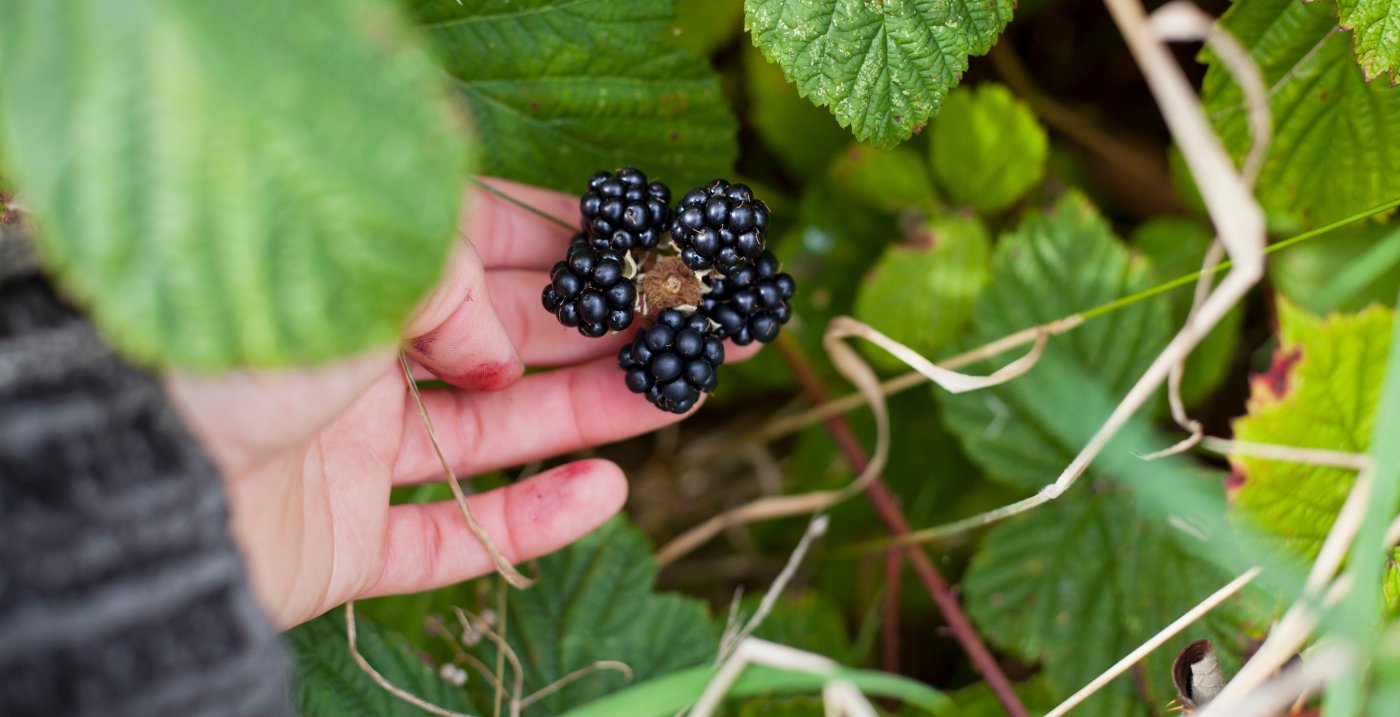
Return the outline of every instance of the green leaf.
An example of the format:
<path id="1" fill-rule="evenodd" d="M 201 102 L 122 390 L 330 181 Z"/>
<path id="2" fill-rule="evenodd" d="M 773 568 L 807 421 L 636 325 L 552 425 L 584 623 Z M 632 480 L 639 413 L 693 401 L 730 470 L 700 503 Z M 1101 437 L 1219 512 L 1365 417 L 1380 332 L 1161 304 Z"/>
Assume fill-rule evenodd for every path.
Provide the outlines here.
<path id="1" fill-rule="evenodd" d="M 292 697 L 302 717 L 347 717 L 351 716 L 400 717 L 419 717 L 427 713 L 394 697 L 377 684 L 354 662 L 347 643 L 343 611 L 338 609 L 289 631 L 288 638 L 295 660 L 296 673 Z M 470 714 L 482 714 L 463 690 L 439 678 L 432 669 L 401 636 L 383 628 L 371 620 L 361 616 L 356 621 L 358 649 L 370 664 L 393 684 L 438 706 Z"/>
<path id="2" fill-rule="evenodd" d="M 732 699 L 765 694 L 779 694 L 799 692 L 816 693 L 829 678 L 848 680 L 868 695 L 895 698 L 911 703 L 934 715 L 953 715 L 952 701 L 941 693 L 915 680 L 888 673 L 837 667 L 829 677 L 786 671 L 760 665 L 750 665 L 727 693 Z M 693 703 L 713 677 L 713 669 L 706 665 L 679 672 L 638 685 L 567 713 L 562 717 L 613 717 L 618 714 L 633 717 L 669 717 Z"/>
<path id="3" fill-rule="evenodd" d="M 712 661 L 719 645 L 719 632 L 702 601 L 678 595 L 653 593 L 658 565 L 642 532 L 616 518 L 568 548 L 538 561 L 539 581 L 528 591 L 510 590 L 506 613 L 506 638 L 523 663 L 525 694 L 531 694 L 567 675 L 602 659 L 624 662 L 632 669 L 635 683 Z M 543 699 L 523 712 L 527 715 L 558 715 L 627 686 L 626 680 L 614 671 L 592 674 Z M 483 642 L 481 651 L 487 664 L 494 664 L 494 650 Z"/>
<path id="4" fill-rule="evenodd" d="M 972 311 L 974 303 L 988 281 L 990 269 L 991 239 L 985 226 L 974 216 L 947 214 L 929 219 L 919 231 L 904 243 L 890 245 L 862 281 L 856 304 L 856 317 L 927 357 L 933 357 L 960 333 Z M 908 370 L 903 364 L 879 347 L 861 347 L 878 367 L 888 371 Z"/>
<path id="5" fill-rule="evenodd" d="M 671 43 L 687 49 L 698 57 L 707 57 L 724 48 L 741 32 L 743 11 L 742 0 L 676 0 L 674 7 L 675 19 L 662 36 Z"/>
<path id="6" fill-rule="evenodd" d="M 1199 271 L 1205 254 L 1214 234 L 1208 227 L 1190 220 L 1176 219 L 1157 219 L 1142 224 L 1133 233 L 1130 244 L 1151 260 L 1157 282 L 1164 282 Z M 1199 404 L 1226 379 L 1240 334 L 1244 308 L 1237 307 L 1228 313 L 1196 348 L 1188 359 L 1182 385 L 1182 397 L 1188 406 Z M 1175 289 L 1164 298 L 1170 305 L 1172 327 L 1184 326 L 1190 310 L 1194 291 L 1193 287 Z"/>
<path id="7" fill-rule="evenodd" d="M 1349 37 L 1337 28 L 1332 3 L 1289 0 L 1239 0 L 1220 21 L 1249 50 L 1261 68 L 1275 124 L 1273 142 L 1258 182 L 1258 194 L 1276 231 L 1288 233 L 1334 221 L 1400 195 L 1400 150 L 1392 139 L 1400 135 L 1400 90 L 1380 82 L 1367 83 L 1362 70 L 1354 64 Z M 1207 51 L 1209 66 L 1203 85 L 1203 100 L 1225 145 L 1237 157 L 1244 157 L 1252 141 L 1241 91 L 1221 64 Z"/>
<path id="8" fill-rule="evenodd" d="M 817 654 L 839 661 L 846 661 L 850 658 L 851 643 L 842 614 L 822 593 L 808 590 L 794 595 L 785 595 L 776 602 L 772 611 L 763 621 L 754 633 L 756 637 Z M 763 596 L 754 594 L 743 601 L 743 616 L 752 615 Z"/>
<path id="9" fill-rule="evenodd" d="M 1126 392 L 1165 345 L 1170 335 L 1167 302 L 1149 299 L 1093 319 L 1074 330 L 1049 340 L 1039 364 L 1023 377 L 995 388 L 959 395 L 940 395 L 946 425 L 961 439 L 969 456 L 988 469 L 991 476 L 1024 489 L 1038 489 L 1051 482 L 1081 449 L 1079 434 L 1064 427 L 1099 426 L 1112 408 L 1082 401 L 1059 377 L 1077 367 L 1091 367 L 1098 385 L 1116 400 Z M 964 345 L 979 346 L 1027 328 L 1053 321 L 1155 285 L 1149 266 L 1142 258 L 1130 255 L 1094 208 L 1078 195 L 1068 195 L 1046 213 L 1032 213 L 1015 232 L 1000 238 L 992 265 L 991 280 L 976 303 Z M 1008 355 L 970 369 L 982 372 L 1008 361 Z"/>
<path id="10" fill-rule="evenodd" d="M 827 169 L 830 159 L 850 143 L 850 135 L 839 126 L 829 113 L 803 99 L 794 87 L 786 81 L 781 68 L 766 61 L 760 51 L 746 43 L 743 53 L 743 72 L 749 103 L 749 121 L 765 148 L 772 152 L 790 173 L 799 177 L 815 177 Z"/>
<path id="11" fill-rule="evenodd" d="M 958 690 L 949 695 L 958 706 L 957 717 L 1004 717 L 1006 711 L 985 681 Z M 1014 691 L 1032 714 L 1043 714 L 1048 712 L 1058 704 L 1049 685 L 1046 675 L 1042 672 L 1028 680 L 1014 685 Z"/>
<path id="12" fill-rule="evenodd" d="M 924 159 L 918 152 L 906 147 L 897 147 L 890 150 L 881 150 L 858 144 L 852 144 L 833 161 L 830 169 L 834 185 L 841 191 L 863 202 L 887 212 L 896 212 L 912 207 L 925 207 L 938 200 Z"/>
<path id="13" fill-rule="evenodd" d="M 1133 497 L 1111 490 L 1087 490 L 1082 481 L 1076 489 L 1030 513 L 993 528 L 973 560 L 963 584 L 970 616 L 990 641 L 1027 659 L 1040 662 L 1054 697 L 1063 700 L 1229 580 L 1229 576 L 1174 543 L 1181 531 L 1162 521 L 1149 519 L 1134 509 Z M 1230 675 L 1238 665 L 1237 655 L 1247 641 L 1248 613 L 1236 596 L 1150 655 L 1132 675 L 1120 676 L 1074 711 L 1082 717 L 1150 717 L 1176 695 L 1169 673 L 1174 656 L 1192 640 L 1211 638 Z"/>
<path id="14" fill-rule="evenodd" d="M 1280 344 L 1268 373 L 1253 377 L 1247 415 L 1234 422 L 1236 440 L 1364 453 L 1368 450 L 1373 420 L 1390 345 L 1393 310 L 1377 306 L 1355 314 L 1316 318 L 1285 300 L 1278 301 Z M 1231 455 L 1238 487 L 1233 503 L 1246 522 L 1275 539 L 1291 553 L 1307 559 L 1316 555 L 1355 479 L 1355 472 L 1343 469 Z"/>
<path id="15" fill-rule="evenodd" d="M 1385 224 L 1368 223 L 1363 227 L 1336 231 L 1290 248 L 1273 256 L 1268 263 L 1269 277 L 1279 291 L 1308 311 L 1319 314 L 1335 311 L 1356 311 L 1376 302 L 1389 304 L 1400 291 L 1400 222 Z"/>
<path id="16" fill-rule="evenodd" d="M 1338 0 L 1338 14 L 1342 26 L 1354 32 L 1356 57 L 1369 81 L 1390 73 L 1393 84 L 1397 78 L 1396 72 L 1400 67 L 1400 3 L 1395 0 Z"/>
<path id="17" fill-rule="evenodd" d="M 933 123 L 930 147 L 933 170 L 940 187 L 951 200 L 987 213 L 1005 209 L 1044 179 L 1048 151 L 1048 137 L 1032 112 L 1005 87 L 994 83 L 985 83 L 973 88 L 966 88 L 950 93 L 942 112 Z"/>
<path id="18" fill-rule="evenodd" d="M 737 717 L 825 717 L 827 713 L 821 699 L 814 696 L 757 698 L 746 701 L 738 706 Z"/>
<path id="19" fill-rule="evenodd" d="M 737 153 L 735 121 L 720 91 L 719 79 L 706 62 L 658 38 L 671 22 L 671 0 L 516 0 L 510 3 L 458 2 L 451 0 L 405 0 L 437 45 L 446 68 L 469 106 L 481 133 L 492 140 L 483 145 L 484 172 L 543 186 L 579 192 L 593 171 L 636 165 L 652 178 L 670 183 L 678 191 L 730 173 Z"/>
<path id="20" fill-rule="evenodd" d="M 11 4 L 0 27 L 0 138 L 7 171 L 20 186 L 41 230 L 37 239 L 46 262 L 124 351 L 138 360 L 209 370 L 239 365 L 267 366 L 320 361 L 397 341 L 403 318 L 438 275 L 455 234 L 466 145 L 462 128 L 453 120 L 440 74 L 406 23 L 378 0 L 330 0 L 314 3 L 208 3 L 159 0 L 125 3 L 79 0 L 72 2 Z"/>
<path id="21" fill-rule="evenodd" d="M 850 127 L 858 140 L 886 148 L 906 139 L 937 113 L 947 91 L 960 80 L 970 55 L 987 53 L 1010 19 L 1015 3 L 1009 0 L 974 2 L 967 0 L 908 0 L 904 2 L 866 2 L 862 0 L 745 0 L 746 26 L 752 33 L 754 43 L 768 59 L 781 65 L 788 80 L 816 105 L 828 107 L 843 127 Z"/>

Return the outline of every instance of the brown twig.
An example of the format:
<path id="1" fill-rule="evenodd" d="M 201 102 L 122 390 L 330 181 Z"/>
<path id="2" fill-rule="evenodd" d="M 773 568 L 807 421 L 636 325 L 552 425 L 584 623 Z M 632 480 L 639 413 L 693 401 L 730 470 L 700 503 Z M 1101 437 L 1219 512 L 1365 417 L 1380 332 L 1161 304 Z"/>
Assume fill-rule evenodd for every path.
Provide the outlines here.
<path id="1" fill-rule="evenodd" d="M 950 631 L 968 655 L 974 667 L 984 678 L 995 696 L 1011 717 L 1030 717 L 1028 712 L 1015 693 L 1010 682 L 969 620 L 945 581 L 924 551 L 917 547 L 909 547 L 904 550 L 916 573 L 947 622 Z M 827 402 L 827 395 L 810 364 L 797 346 L 787 336 L 782 336 L 775 344 L 780 355 L 796 378 L 804 394 L 815 404 Z M 864 470 L 868 461 L 866 453 L 842 415 L 827 418 L 824 424 L 851 470 L 858 475 Z M 881 478 L 876 478 L 865 491 L 875 509 L 892 534 L 901 535 L 909 532 L 909 526 L 897 502 Z"/>

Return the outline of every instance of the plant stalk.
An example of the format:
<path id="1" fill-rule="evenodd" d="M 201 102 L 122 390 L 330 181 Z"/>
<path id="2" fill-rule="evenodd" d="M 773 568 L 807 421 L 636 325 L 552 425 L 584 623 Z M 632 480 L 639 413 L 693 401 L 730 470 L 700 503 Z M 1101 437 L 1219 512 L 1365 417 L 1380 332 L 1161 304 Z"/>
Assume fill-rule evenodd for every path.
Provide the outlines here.
<path id="1" fill-rule="evenodd" d="M 903 549 L 916 573 L 947 622 L 950 631 L 969 657 L 975 669 L 983 676 L 994 695 L 1011 717 L 1030 717 L 1028 712 L 1015 693 L 1011 683 L 962 609 L 955 596 L 924 550 L 917 546 L 909 546 Z M 782 336 L 774 344 L 811 403 L 822 404 L 828 400 L 826 393 L 806 357 L 789 337 Z M 837 415 L 826 419 L 823 423 L 851 470 L 858 475 L 863 471 L 868 461 L 868 456 L 843 416 Z M 898 503 L 881 478 L 877 478 L 866 490 L 867 496 L 889 531 L 896 536 L 908 534 L 909 526 Z"/>

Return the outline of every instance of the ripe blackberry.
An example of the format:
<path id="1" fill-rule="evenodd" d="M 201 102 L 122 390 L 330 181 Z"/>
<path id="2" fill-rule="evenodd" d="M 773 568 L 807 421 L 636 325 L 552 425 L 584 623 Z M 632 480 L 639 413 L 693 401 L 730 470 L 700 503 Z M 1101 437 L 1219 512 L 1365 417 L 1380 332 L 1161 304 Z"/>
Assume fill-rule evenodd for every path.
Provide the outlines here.
<path id="1" fill-rule="evenodd" d="M 619 365 L 625 372 L 625 383 L 631 392 L 643 394 L 654 406 L 673 413 L 684 413 L 694 406 L 702 393 L 712 391 L 718 383 L 718 370 L 724 360 L 724 347 L 720 339 L 714 336 L 708 319 L 698 314 L 688 316 L 669 308 L 658 315 L 656 324 L 638 333 L 632 343 L 623 347 L 619 353 Z"/>
<path id="2" fill-rule="evenodd" d="M 556 315 L 561 324 L 576 328 L 586 337 L 601 337 L 610 330 L 619 331 L 627 328 L 633 322 L 636 289 L 631 279 L 624 277 L 624 261 L 621 254 L 593 249 L 585 235 L 577 234 L 571 242 L 567 260 L 556 263 L 550 271 L 551 283 L 545 286 L 542 293 L 542 301 L 545 308 Z"/>
<path id="3" fill-rule="evenodd" d="M 660 182 L 648 182 L 645 174 L 634 168 L 621 168 L 616 175 L 605 171 L 596 172 L 589 182 L 589 190 L 581 197 L 580 206 L 583 217 L 583 227 L 594 250 L 624 253 L 635 248 L 650 249 L 656 246 L 670 219 L 670 189 Z"/>
<path id="4" fill-rule="evenodd" d="M 711 290 L 703 299 L 700 313 L 718 324 L 715 334 L 719 339 L 730 338 L 738 345 L 746 345 L 756 340 L 762 343 L 770 342 L 778 335 L 780 327 L 791 319 L 791 309 L 787 301 L 795 294 L 795 282 L 789 274 L 779 272 L 779 264 L 772 252 L 764 251 L 754 260 L 753 264 L 711 281 Z"/>
<path id="5" fill-rule="evenodd" d="M 689 268 L 699 271 L 716 265 L 723 274 L 736 271 L 749 263 L 763 251 L 768 227 L 769 209 L 762 201 L 755 200 L 750 189 L 744 184 L 734 184 L 718 179 L 703 187 L 695 188 L 685 194 L 678 205 L 671 226 L 672 237 L 681 251 L 681 258 Z"/>

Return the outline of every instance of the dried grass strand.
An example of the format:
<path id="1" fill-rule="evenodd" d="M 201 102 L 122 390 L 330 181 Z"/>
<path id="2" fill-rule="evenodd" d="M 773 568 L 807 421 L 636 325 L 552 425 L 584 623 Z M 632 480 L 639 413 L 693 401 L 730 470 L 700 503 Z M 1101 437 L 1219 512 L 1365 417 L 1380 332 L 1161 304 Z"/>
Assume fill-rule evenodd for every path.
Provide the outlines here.
<path id="1" fill-rule="evenodd" d="M 454 711 L 433 704 L 395 685 L 374 668 L 359 651 L 357 645 L 357 634 L 354 610 L 354 601 L 348 601 L 345 605 L 345 619 L 348 645 L 353 659 L 360 668 L 364 672 L 380 687 L 398 699 L 440 717 L 473 717 L 475 716 Z"/>
<path id="2" fill-rule="evenodd" d="M 1043 717 L 1061 717 L 1143 659 L 1177 634 L 1238 592 L 1256 577 L 1262 569 L 1256 566 L 1241 574 L 1170 624 L 1101 674 L 1048 713 Z"/>
<path id="3" fill-rule="evenodd" d="M 987 376 L 971 376 L 934 364 L 912 350 L 862 323 L 845 316 L 832 319 L 824 336 L 824 346 L 835 367 L 858 388 L 862 400 L 870 404 L 875 415 L 877 427 L 876 448 L 864 470 L 847 486 L 839 490 L 817 491 L 795 495 L 764 497 L 721 513 L 685 532 L 661 548 L 657 555 L 660 566 L 667 566 L 705 543 L 728 527 L 759 521 L 820 512 L 863 492 L 880 474 L 888 457 L 889 421 L 887 407 L 878 377 L 860 355 L 843 340 L 852 337 L 870 340 L 913 366 L 925 380 L 930 380 L 953 392 L 963 392 L 1000 384 L 1023 374 L 1037 363 L 1052 330 L 1038 327 L 1028 332 L 1034 342 L 1029 352 Z M 987 351 L 1002 352 L 1001 345 L 1014 345 L 1026 331 L 987 346 Z M 1074 317 L 1061 323 L 1060 332 L 1078 324 L 1083 319 Z"/>
<path id="4" fill-rule="evenodd" d="M 527 589 L 533 585 L 533 581 L 518 571 L 496 546 L 489 533 L 473 514 L 457 476 L 443 450 L 433 422 L 422 399 L 406 354 L 400 350 L 399 359 L 407 385 L 423 424 L 446 475 L 455 500 L 470 530 L 487 552 L 500 575 L 513 586 L 519 589 Z"/>

